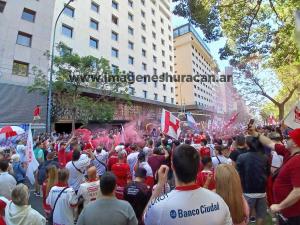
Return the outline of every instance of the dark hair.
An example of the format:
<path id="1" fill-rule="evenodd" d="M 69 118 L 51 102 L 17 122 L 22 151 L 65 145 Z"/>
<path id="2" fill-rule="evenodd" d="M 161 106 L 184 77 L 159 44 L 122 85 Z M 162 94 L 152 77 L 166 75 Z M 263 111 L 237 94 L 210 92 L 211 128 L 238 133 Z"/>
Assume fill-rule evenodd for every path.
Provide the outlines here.
<path id="1" fill-rule="evenodd" d="M 102 151 L 102 147 L 100 146 L 99 146 L 96 148 L 96 152 L 99 153 L 103 152 Z"/>
<path id="2" fill-rule="evenodd" d="M 135 173 L 135 177 L 146 178 L 146 176 L 147 172 L 145 168 L 140 168 L 142 167 L 138 168 L 136 172 Z"/>
<path id="3" fill-rule="evenodd" d="M 9 164 L 7 160 L 1 160 L 0 163 L 0 170 L 4 172 L 6 172 L 8 170 Z"/>
<path id="4" fill-rule="evenodd" d="M 139 155 L 138 153 L 138 159 L 140 162 L 144 162 L 146 159 L 146 155 L 143 151 L 140 151 Z"/>
<path id="5" fill-rule="evenodd" d="M 183 144 L 177 147 L 176 147 L 173 153 L 173 157 L 172 160 L 174 168 L 177 178 L 181 181 L 185 183 L 188 183 L 196 180 L 197 175 L 199 167 L 199 163 L 200 159 L 199 155 L 197 151 L 194 147 L 191 146 L 186 144 Z"/>
<path id="6" fill-rule="evenodd" d="M 76 150 L 74 150 L 73 153 L 72 157 L 72 161 L 78 161 L 80 157 L 80 151 Z"/>
<path id="7" fill-rule="evenodd" d="M 109 172 L 106 172 L 101 176 L 100 181 L 100 188 L 103 195 L 107 195 L 111 194 L 114 190 L 116 186 L 116 177 L 113 173 Z"/>
<path id="8" fill-rule="evenodd" d="M 201 161 L 204 166 L 207 165 L 207 164 L 212 162 L 212 158 L 208 156 L 204 156 Z"/>
<path id="9" fill-rule="evenodd" d="M 58 182 L 64 182 L 68 181 L 69 175 L 69 171 L 66 169 L 59 169 L 58 172 Z"/>
<path id="10" fill-rule="evenodd" d="M 222 146 L 218 145 L 217 146 L 216 144 L 215 149 L 218 153 L 220 155 L 222 155 Z"/>
<path id="11" fill-rule="evenodd" d="M 247 136 L 246 139 L 246 143 L 249 148 L 249 151 L 256 152 L 264 152 L 264 148 L 263 146 L 258 139 L 258 138 L 253 137 L 251 136 Z"/>
<path id="12" fill-rule="evenodd" d="M 207 141 L 208 140 L 204 139 L 200 141 L 206 146 L 207 145 Z"/>
<path id="13" fill-rule="evenodd" d="M 161 151 L 159 147 L 154 147 L 153 151 L 153 155 L 154 154 L 160 155 L 161 153 Z"/>
<path id="14" fill-rule="evenodd" d="M 175 146 L 179 146 L 181 144 L 179 140 L 174 140 L 173 143 Z"/>
<path id="15" fill-rule="evenodd" d="M 153 141 L 152 139 L 148 139 L 147 141 L 148 145 L 151 145 L 152 146 L 154 142 Z"/>
<path id="16" fill-rule="evenodd" d="M 188 145 L 192 144 L 191 143 L 191 140 L 187 139 L 186 139 L 184 143 Z"/>
<path id="17" fill-rule="evenodd" d="M 236 140 L 236 145 L 239 146 L 244 146 L 246 141 L 245 136 L 243 135 L 238 135 L 237 137 L 236 135 L 235 142 Z"/>

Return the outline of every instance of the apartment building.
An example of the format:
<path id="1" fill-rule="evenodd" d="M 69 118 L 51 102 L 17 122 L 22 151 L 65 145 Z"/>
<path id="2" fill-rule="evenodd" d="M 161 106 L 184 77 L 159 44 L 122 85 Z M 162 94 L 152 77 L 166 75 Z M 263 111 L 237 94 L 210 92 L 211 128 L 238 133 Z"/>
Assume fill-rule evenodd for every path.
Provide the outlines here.
<path id="1" fill-rule="evenodd" d="M 46 106 L 47 98 L 38 94 L 28 94 L 27 90 L 27 86 L 32 84 L 35 72 L 34 67 L 39 68 L 44 74 L 48 74 L 48 58 L 44 55 L 50 48 L 51 31 L 53 16 L 54 0 L 45 0 L 41 1 L 35 0 L 1 0 L 0 3 L 0 90 L 0 124 L 7 123 L 11 124 L 16 123 L 32 122 L 34 107 L 38 104 L 42 106 L 42 112 L 41 116 L 43 121 L 45 121 L 46 115 Z"/>
<path id="2" fill-rule="evenodd" d="M 82 56 L 91 55 L 97 57 L 103 57 L 109 60 L 114 71 L 117 67 L 121 71 L 137 75 L 159 75 L 163 73 L 173 74 L 174 70 L 173 65 L 173 40 L 171 18 L 171 0 L 74 0 L 64 11 L 60 18 L 57 26 L 55 44 L 62 42 L 66 44 L 71 51 Z M 42 120 L 45 121 L 47 100 L 45 96 L 27 93 L 27 86 L 32 84 L 36 67 L 47 75 L 49 71 L 49 60 L 45 54 L 51 50 L 54 23 L 60 12 L 68 1 L 64 0 L 0 0 L 0 95 L 5 97 L 0 98 L 0 109 L 5 108 L 3 112 L 6 116 L 1 116 L 0 123 L 25 122 L 31 122 L 33 109 L 36 104 L 42 105 Z M 160 106 L 175 106 L 175 83 L 151 82 L 146 82 L 133 83 L 129 88 L 134 101 Z M 61 54 L 60 50 L 55 50 L 55 55 Z"/>
<path id="3" fill-rule="evenodd" d="M 210 52 L 210 51 L 194 27 L 189 23 L 174 29 L 174 58 L 175 74 L 180 76 L 185 75 L 216 75 L 218 71 L 218 66 Z M 216 84 L 212 82 L 200 82 L 180 82 L 176 83 L 176 104 L 190 108 L 190 107 L 207 111 L 214 112 L 216 96 L 215 91 Z"/>
<path id="4" fill-rule="evenodd" d="M 63 42 L 74 52 L 80 55 L 92 55 L 96 57 L 103 57 L 109 60 L 113 70 L 118 68 L 122 71 L 137 75 L 159 75 L 163 73 L 173 73 L 173 41 L 172 32 L 170 0 L 76 0 L 65 10 L 58 24 L 56 42 Z M 151 82 L 139 82 L 130 86 L 130 94 L 136 97 L 157 101 L 164 103 L 175 104 L 175 87 L 173 83 Z M 56 0 L 54 18 L 55 18 L 66 2 L 65 0 Z"/>

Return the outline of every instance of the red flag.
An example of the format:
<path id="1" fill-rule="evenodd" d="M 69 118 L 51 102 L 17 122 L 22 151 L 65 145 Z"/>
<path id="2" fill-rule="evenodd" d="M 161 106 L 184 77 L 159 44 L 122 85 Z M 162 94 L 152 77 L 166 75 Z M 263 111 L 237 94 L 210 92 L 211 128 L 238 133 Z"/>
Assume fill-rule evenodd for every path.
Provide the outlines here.
<path id="1" fill-rule="evenodd" d="M 179 136 L 181 131 L 180 126 L 180 121 L 178 118 L 171 114 L 171 112 L 167 111 L 164 108 L 162 111 L 161 124 L 162 132 L 167 135 L 176 139 L 178 139 Z"/>
<path id="2" fill-rule="evenodd" d="M 232 125 L 234 123 L 235 123 L 236 120 L 239 114 L 240 113 L 237 113 L 233 115 L 230 119 L 225 125 L 224 127 L 225 129 Z"/>

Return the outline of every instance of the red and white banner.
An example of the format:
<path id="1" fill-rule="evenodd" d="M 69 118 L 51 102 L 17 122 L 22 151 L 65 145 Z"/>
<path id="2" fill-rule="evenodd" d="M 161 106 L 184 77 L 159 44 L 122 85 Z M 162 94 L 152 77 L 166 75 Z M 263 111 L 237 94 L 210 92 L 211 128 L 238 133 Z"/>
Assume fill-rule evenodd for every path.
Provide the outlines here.
<path id="1" fill-rule="evenodd" d="M 291 128 L 293 129 L 300 128 L 300 102 L 299 100 L 298 104 L 295 105 L 291 110 L 287 116 L 284 121 L 285 125 L 286 125 Z"/>
<path id="2" fill-rule="evenodd" d="M 176 117 L 170 112 L 164 109 L 162 110 L 161 125 L 161 129 L 164 134 L 174 138 L 177 140 L 181 132 L 180 125 L 180 120 Z"/>
<path id="3" fill-rule="evenodd" d="M 28 166 L 26 173 L 26 175 L 28 178 L 31 184 L 33 185 L 35 181 L 34 174 L 34 173 L 38 168 L 39 164 L 34 155 L 33 148 L 33 139 L 32 135 L 31 126 L 29 126 L 27 142 L 26 147 L 26 155 Z"/>

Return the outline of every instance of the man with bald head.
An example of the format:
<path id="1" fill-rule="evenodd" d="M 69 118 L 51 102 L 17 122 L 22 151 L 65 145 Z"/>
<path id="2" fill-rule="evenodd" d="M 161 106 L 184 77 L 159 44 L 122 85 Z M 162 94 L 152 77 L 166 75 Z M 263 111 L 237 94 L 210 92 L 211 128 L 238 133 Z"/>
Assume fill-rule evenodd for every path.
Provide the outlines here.
<path id="1" fill-rule="evenodd" d="M 83 200 L 84 207 L 90 202 L 95 200 L 99 198 L 100 196 L 100 182 L 97 176 L 97 171 L 95 166 L 91 166 L 87 171 L 88 178 L 86 182 L 81 184 L 77 194 L 79 197 L 82 196 Z"/>

